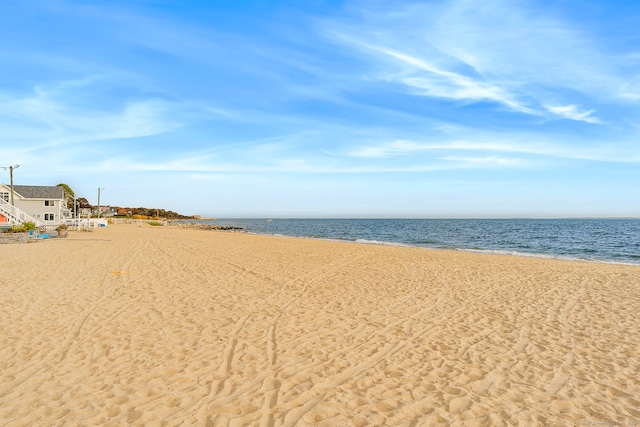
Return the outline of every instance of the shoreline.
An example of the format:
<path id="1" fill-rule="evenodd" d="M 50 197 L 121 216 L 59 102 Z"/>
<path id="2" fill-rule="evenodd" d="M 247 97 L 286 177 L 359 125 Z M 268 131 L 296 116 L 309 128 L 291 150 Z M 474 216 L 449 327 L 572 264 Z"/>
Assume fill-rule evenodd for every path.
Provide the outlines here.
<path id="1" fill-rule="evenodd" d="M 191 228 L 206 230 L 231 232 L 235 233 L 271 237 L 278 237 L 299 239 L 303 239 L 313 241 L 323 241 L 352 243 L 366 245 L 409 248 L 440 251 L 447 251 L 502 256 L 565 261 L 616 265 L 636 267 L 640 267 L 640 260 L 636 263 L 632 262 L 618 261 L 612 259 L 586 258 L 573 257 L 568 255 L 555 255 L 497 249 L 474 249 L 447 247 L 424 246 L 414 245 L 406 243 L 389 241 L 380 241 L 361 239 L 346 239 L 323 237 L 299 236 L 292 235 L 263 233 L 248 231 L 241 227 L 227 226 L 219 226 L 202 224 L 204 227 L 193 227 Z M 169 224 L 168 226 L 180 227 L 180 224 Z"/>
<path id="2" fill-rule="evenodd" d="M 439 247 L 421 246 L 395 242 L 390 242 L 366 241 L 362 239 L 351 240 L 347 239 L 337 239 L 308 237 L 290 236 L 274 234 L 246 233 L 275 237 L 284 237 L 326 241 L 340 242 L 389 247 L 398 247 L 440 251 L 446 251 L 500 256 L 528 258 L 574 262 L 580 262 L 602 264 L 607 264 L 636 267 L 640 267 L 640 262 L 636 263 L 618 261 L 601 259 L 589 259 L 558 255 L 551 255 L 532 253 L 503 250 L 481 249 L 471 249 L 459 248 Z"/>
<path id="3" fill-rule="evenodd" d="M 0 349 L 0 424 L 20 425 L 47 424 L 141 425 L 159 424 L 308 426 L 359 425 L 456 425 L 625 423 L 639 420 L 637 370 L 640 365 L 640 299 L 640 269 L 629 266 L 363 244 L 229 232 L 204 233 L 190 228 L 119 224 L 88 232 L 70 232 L 67 238 L 26 245 L 1 245 L 0 254 L 5 263 L 0 281 L 0 322 L 4 344 Z"/>
<path id="4" fill-rule="evenodd" d="M 260 219 L 221 219 L 210 223 L 237 226 L 255 234 L 272 235 L 285 235 L 302 238 L 335 240 L 387 245 L 502 254 L 506 255 L 629 265 L 640 265 L 640 244 L 632 236 L 640 236 L 640 221 L 632 221 L 588 220 L 510 220 L 398 220 L 350 219 L 346 220 L 308 219 L 290 219 L 269 223 Z"/>

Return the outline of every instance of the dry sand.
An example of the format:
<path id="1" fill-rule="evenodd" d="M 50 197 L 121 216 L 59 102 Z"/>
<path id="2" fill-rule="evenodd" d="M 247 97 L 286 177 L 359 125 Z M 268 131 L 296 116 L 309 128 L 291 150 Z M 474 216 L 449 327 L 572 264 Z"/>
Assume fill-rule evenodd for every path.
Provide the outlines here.
<path id="1" fill-rule="evenodd" d="M 640 425 L 640 267 L 535 259 L 251 235 L 169 227 L 118 225 L 88 233 L 70 232 L 68 238 L 28 244 L 0 245 L 0 426 L 61 425 L 357 426 L 512 425 Z"/>

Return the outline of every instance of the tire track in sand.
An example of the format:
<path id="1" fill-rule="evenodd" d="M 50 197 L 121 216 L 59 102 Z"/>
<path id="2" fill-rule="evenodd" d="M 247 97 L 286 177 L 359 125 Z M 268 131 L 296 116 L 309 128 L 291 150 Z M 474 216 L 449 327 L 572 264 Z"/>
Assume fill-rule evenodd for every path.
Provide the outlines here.
<path id="1" fill-rule="evenodd" d="M 275 368 L 277 360 L 276 323 L 272 323 L 267 330 L 266 339 L 267 343 L 266 348 L 267 358 L 269 362 L 271 373 L 264 381 L 261 391 L 264 393 L 264 402 L 261 409 L 260 420 L 260 427 L 274 427 L 275 420 L 272 415 L 274 407 L 277 405 L 281 383 L 276 377 Z"/>
<path id="2" fill-rule="evenodd" d="M 12 392 L 15 388 L 21 385 L 41 372 L 45 372 L 53 366 L 58 364 L 66 358 L 74 343 L 80 336 L 83 328 L 89 317 L 97 313 L 101 314 L 103 312 L 99 308 L 107 301 L 117 295 L 121 290 L 119 286 L 115 285 L 107 288 L 102 287 L 102 295 L 89 306 L 80 313 L 73 322 L 71 327 L 63 340 L 42 359 L 38 360 L 26 365 L 21 371 L 19 376 L 12 381 L 4 385 L 0 390 L 0 396 L 6 396 Z M 112 273 L 107 272 L 102 280 L 102 284 L 108 283 Z M 131 261 L 127 261 L 123 266 L 128 266 Z"/>

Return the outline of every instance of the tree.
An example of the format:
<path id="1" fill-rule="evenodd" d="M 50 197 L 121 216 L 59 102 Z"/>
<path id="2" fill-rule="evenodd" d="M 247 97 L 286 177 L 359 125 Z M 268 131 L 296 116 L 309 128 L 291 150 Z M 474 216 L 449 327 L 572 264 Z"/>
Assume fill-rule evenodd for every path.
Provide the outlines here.
<path id="1" fill-rule="evenodd" d="M 77 199 L 79 209 L 80 208 L 92 208 L 93 206 L 89 203 L 87 199 L 83 197 L 81 197 Z"/>
<path id="2" fill-rule="evenodd" d="M 67 201 L 67 208 L 72 209 L 73 209 L 73 200 L 75 196 L 75 194 L 73 190 L 69 187 L 69 185 L 63 183 L 59 183 L 61 184 L 56 185 L 62 187 L 64 191 L 64 197 Z"/>

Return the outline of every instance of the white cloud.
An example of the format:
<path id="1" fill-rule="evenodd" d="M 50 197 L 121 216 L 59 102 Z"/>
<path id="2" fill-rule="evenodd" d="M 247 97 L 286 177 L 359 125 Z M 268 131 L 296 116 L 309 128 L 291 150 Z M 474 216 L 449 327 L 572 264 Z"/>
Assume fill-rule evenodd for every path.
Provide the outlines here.
<path id="1" fill-rule="evenodd" d="M 525 163 L 523 159 L 519 158 L 510 158 L 498 156 L 470 157 L 460 157 L 452 156 L 450 157 L 441 157 L 440 160 L 443 160 L 457 163 L 461 166 L 474 167 L 521 167 Z"/>
<path id="2" fill-rule="evenodd" d="M 597 118 L 592 116 L 593 110 L 584 111 L 580 111 L 576 105 L 567 105 L 565 106 L 546 106 L 546 109 L 552 113 L 566 119 L 581 121 L 594 124 L 601 124 L 601 121 Z"/>
<path id="3" fill-rule="evenodd" d="M 385 48 L 369 47 L 398 60 L 403 63 L 411 66 L 419 73 L 409 77 L 397 76 L 390 76 L 389 79 L 402 82 L 409 86 L 420 89 L 422 94 L 429 96 L 470 102 L 487 101 L 499 103 L 515 111 L 530 114 L 536 114 L 534 110 L 524 105 L 504 89 L 493 83 L 484 81 L 480 78 L 475 78 L 440 68 L 426 60 L 408 55 L 404 53 Z"/>
<path id="4" fill-rule="evenodd" d="M 35 87 L 32 94 L 21 97 L 1 96 L 0 121 L 5 123 L 5 135 L 20 135 L 28 128 L 32 141 L 31 150 L 43 147 L 92 141 L 140 137 L 161 134 L 180 126 L 176 113 L 179 106 L 157 99 L 122 100 L 120 104 L 108 109 L 101 105 L 86 105 L 90 97 L 86 94 L 93 89 L 84 86 L 96 80 L 85 78 L 84 83 L 76 82 L 60 82 L 47 88 L 40 86 Z M 75 102 L 78 98 L 76 91 L 79 87 L 85 94 L 80 96 L 81 102 Z"/>
<path id="5" fill-rule="evenodd" d="M 428 144 L 421 144 L 413 141 L 403 140 L 396 140 L 388 143 L 357 148 L 346 153 L 346 155 L 351 157 L 372 158 L 382 158 L 403 155 L 407 155 L 418 151 L 422 151 L 431 149 L 435 146 Z"/>
<path id="6" fill-rule="evenodd" d="M 107 126 L 103 126 L 103 134 L 96 134 L 102 139 L 130 138 L 144 136 L 157 135 L 179 127 L 181 125 L 173 118 L 169 119 L 169 114 L 170 107 L 168 103 L 160 100 L 149 99 L 149 100 L 131 102 L 127 104 L 121 112 L 113 115 L 107 115 L 103 118 L 107 120 Z"/>
<path id="7" fill-rule="evenodd" d="M 462 140 L 453 140 L 438 142 L 421 142 L 405 140 L 397 140 L 389 142 L 356 148 L 345 152 L 344 155 L 351 157 L 370 158 L 379 158 L 401 156 L 409 156 L 428 151 L 484 151 L 512 153 L 547 154 L 554 151 L 553 147 L 536 144 L 530 144 L 495 142 L 483 142 L 481 141 L 473 142 Z"/>
<path id="8" fill-rule="evenodd" d="M 474 132 L 471 136 L 458 139 L 452 139 L 429 142 L 406 140 L 399 140 L 367 145 L 345 150 L 334 155 L 365 159 L 404 157 L 418 162 L 422 153 L 442 160 L 455 159 L 482 159 L 496 163 L 495 159 L 503 158 L 507 154 L 517 154 L 526 155 L 533 159 L 543 157 L 622 163 L 634 163 L 640 161 L 640 150 L 632 141 L 637 137 L 633 136 L 626 136 L 624 141 L 613 144 L 598 141 L 587 144 L 577 144 L 573 139 L 567 139 L 563 141 L 549 137 L 541 137 L 524 133 L 518 134 L 493 134 L 485 132 Z M 478 156 L 474 155 L 481 152 L 498 153 L 498 155 Z M 466 153 L 460 156 L 446 153 Z"/>
<path id="9" fill-rule="evenodd" d="M 449 1 L 374 4 L 359 1 L 355 22 L 326 24 L 325 33 L 337 42 L 347 46 L 368 61 L 377 79 L 397 83 L 409 89 L 414 94 L 466 103 L 493 102 L 516 112 L 542 117 L 552 115 L 593 124 L 603 124 L 602 120 L 593 116 L 594 108 L 570 108 L 573 104 L 599 105 L 613 101 L 636 102 L 637 73 L 627 71 L 636 69 L 637 59 L 629 59 L 632 54 L 620 55 L 609 53 L 601 42 L 577 21 L 570 21 L 560 15 L 534 9 L 535 5 L 520 2 L 453 0 Z"/>

